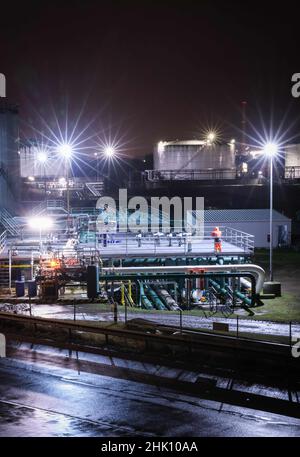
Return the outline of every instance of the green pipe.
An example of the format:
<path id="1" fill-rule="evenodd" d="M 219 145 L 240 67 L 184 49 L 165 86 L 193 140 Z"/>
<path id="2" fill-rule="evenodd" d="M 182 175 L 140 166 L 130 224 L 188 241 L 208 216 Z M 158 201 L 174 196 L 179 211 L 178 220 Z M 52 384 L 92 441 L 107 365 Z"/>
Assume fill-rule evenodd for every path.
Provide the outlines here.
<path id="1" fill-rule="evenodd" d="M 212 277 L 217 278 L 215 279 L 222 277 L 226 278 L 241 277 L 247 277 L 250 279 L 252 292 L 251 293 L 251 307 L 255 306 L 258 300 L 258 297 L 255 292 L 256 288 L 256 281 L 255 277 L 252 273 L 248 272 L 243 273 L 241 272 L 223 272 L 213 273 L 215 272 L 207 273 L 179 273 L 170 272 L 166 273 L 141 273 L 121 274 L 117 273 L 109 274 L 99 274 L 99 281 L 118 280 L 131 280 L 135 281 L 139 278 L 144 280 L 149 279 L 151 280 L 156 279 L 169 279 L 173 281 L 183 281 L 187 278 L 196 278 L 200 277 L 205 279 L 207 282 L 212 281 Z M 214 283 L 219 287 L 221 286 L 217 283 Z M 223 292 L 228 293 L 224 288 Z"/>
<path id="2" fill-rule="evenodd" d="M 243 302 L 244 303 L 250 306 L 251 306 L 252 302 L 251 299 L 250 299 L 244 295 L 244 294 L 239 291 L 234 291 L 234 295 L 242 300 Z"/>
<path id="3" fill-rule="evenodd" d="M 140 289 L 140 304 L 143 308 L 148 309 L 153 309 L 153 307 L 150 301 L 147 297 L 145 293 L 144 287 L 142 282 L 140 281 L 138 281 Z"/>
<path id="4" fill-rule="evenodd" d="M 145 289 L 146 293 L 150 299 L 156 309 L 161 310 L 165 310 L 166 308 L 161 300 L 156 293 L 152 288 L 150 285 L 145 285 Z"/>
<path id="5" fill-rule="evenodd" d="M 220 284 L 215 281 L 211 279 L 209 279 L 209 283 L 215 287 L 215 288 L 218 292 L 226 297 L 228 295 L 228 291 L 224 288 L 220 286 Z"/>
<path id="6" fill-rule="evenodd" d="M 249 298 L 239 291 L 234 291 L 234 295 L 243 301 L 243 303 L 247 304 L 247 305 L 251 306 L 252 302 L 250 298 Z M 222 287 L 215 281 L 211 279 L 209 279 L 210 284 L 212 284 L 219 293 L 225 296 L 229 295 L 228 294 L 228 291 Z"/>

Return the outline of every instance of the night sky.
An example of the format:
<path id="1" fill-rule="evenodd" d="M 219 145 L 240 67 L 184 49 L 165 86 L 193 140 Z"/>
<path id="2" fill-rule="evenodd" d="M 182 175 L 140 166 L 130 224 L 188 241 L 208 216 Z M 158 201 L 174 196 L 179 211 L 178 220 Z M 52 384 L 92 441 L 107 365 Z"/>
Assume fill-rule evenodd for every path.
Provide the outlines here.
<path id="1" fill-rule="evenodd" d="M 0 71 L 7 76 L 7 95 L 10 101 L 19 104 L 22 121 L 21 136 L 38 135 L 35 130 L 31 131 L 30 125 L 48 135 L 47 124 L 55 130 L 55 115 L 62 130 L 67 111 L 69 125 L 73 125 L 82 109 L 77 129 L 82 129 L 89 125 L 82 138 L 99 134 L 99 138 L 116 138 L 127 154 L 139 156 L 151 151 L 153 143 L 162 139 L 185 139 L 199 136 L 204 129 L 218 126 L 224 137 L 238 136 L 241 123 L 240 102 L 247 99 L 249 120 L 260 130 L 264 123 L 267 127 L 273 113 L 275 129 L 285 116 L 284 127 L 288 127 L 300 113 L 300 100 L 291 97 L 291 75 L 300 71 L 299 16 L 294 2 L 275 3 L 257 2 L 217 2 L 213 1 L 151 2 L 86 1 L 17 2 L 9 1 L 1 5 L 0 30 Z M 299 121 L 287 135 L 287 139 L 298 132 Z M 86 141 L 90 144 L 99 141 L 93 138 Z"/>

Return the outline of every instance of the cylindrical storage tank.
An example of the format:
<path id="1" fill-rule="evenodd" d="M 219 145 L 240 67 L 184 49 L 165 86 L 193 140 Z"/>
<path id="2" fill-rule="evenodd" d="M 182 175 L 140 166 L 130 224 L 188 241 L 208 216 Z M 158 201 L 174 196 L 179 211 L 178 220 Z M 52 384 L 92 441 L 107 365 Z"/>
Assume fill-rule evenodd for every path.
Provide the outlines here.
<path id="1" fill-rule="evenodd" d="M 16 295 L 18 297 L 23 297 L 25 294 L 25 281 L 15 281 Z"/>
<path id="2" fill-rule="evenodd" d="M 285 157 L 285 178 L 288 179 L 299 179 L 300 177 L 300 144 L 289 144 L 291 145 L 287 145 L 284 149 Z"/>
<path id="3" fill-rule="evenodd" d="M 35 280 L 29 280 L 28 283 L 28 296 L 32 298 L 37 296 L 37 285 Z"/>
<path id="4" fill-rule="evenodd" d="M 198 140 L 190 140 L 188 141 L 164 142 L 159 142 L 154 151 L 154 170 L 168 171 L 177 170 L 184 172 L 189 171 L 195 172 L 211 172 L 214 170 L 228 170 L 224 179 L 228 178 L 235 177 L 235 150 L 233 146 L 229 144 L 207 144 L 206 142 Z M 196 179 L 201 179 L 201 173 L 199 175 Z M 233 175 L 231 177 L 230 170 Z"/>

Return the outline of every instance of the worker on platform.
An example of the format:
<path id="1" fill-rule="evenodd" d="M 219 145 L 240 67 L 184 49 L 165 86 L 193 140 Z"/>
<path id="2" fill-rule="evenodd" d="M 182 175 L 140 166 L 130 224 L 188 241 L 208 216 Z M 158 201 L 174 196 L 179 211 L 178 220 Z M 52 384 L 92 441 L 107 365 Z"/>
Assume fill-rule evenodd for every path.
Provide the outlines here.
<path id="1" fill-rule="evenodd" d="M 222 244 L 221 239 L 222 233 L 217 225 L 213 230 L 211 234 L 211 235 L 214 239 L 214 248 L 215 254 L 222 252 Z"/>
<path id="2" fill-rule="evenodd" d="M 138 245 L 138 247 L 141 247 L 142 241 L 142 234 L 141 230 L 139 230 L 136 236 L 137 241 Z"/>

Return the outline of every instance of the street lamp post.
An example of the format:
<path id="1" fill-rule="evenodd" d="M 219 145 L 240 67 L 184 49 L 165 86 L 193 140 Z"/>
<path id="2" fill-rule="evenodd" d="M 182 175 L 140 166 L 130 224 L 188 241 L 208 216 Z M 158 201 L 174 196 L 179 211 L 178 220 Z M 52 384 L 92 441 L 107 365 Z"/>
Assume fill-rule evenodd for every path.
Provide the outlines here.
<path id="1" fill-rule="evenodd" d="M 269 265 L 269 274 L 270 278 L 269 278 L 272 283 L 273 279 L 273 157 L 271 154 L 270 159 L 270 230 L 270 244 Z"/>
<path id="2" fill-rule="evenodd" d="M 67 206 L 67 212 L 69 218 L 70 212 L 70 194 L 69 177 L 69 163 L 70 162 L 66 161 L 66 188 Z"/>
<path id="3" fill-rule="evenodd" d="M 269 260 L 269 280 L 273 283 L 273 159 L 276 155 L 278 151 L 278 146 L 274 143 L 267 143 L 264 147 L 264 152 L 267 157 L 269 157 L 269 170 L 270 192 L 270 208 L 269 229 L 270 233 L 269 235 L 270 239 Z"/>

